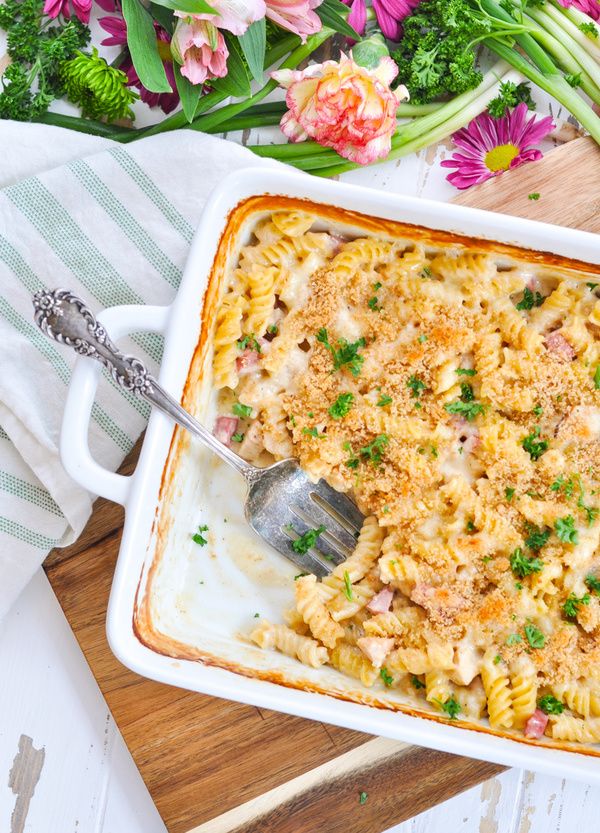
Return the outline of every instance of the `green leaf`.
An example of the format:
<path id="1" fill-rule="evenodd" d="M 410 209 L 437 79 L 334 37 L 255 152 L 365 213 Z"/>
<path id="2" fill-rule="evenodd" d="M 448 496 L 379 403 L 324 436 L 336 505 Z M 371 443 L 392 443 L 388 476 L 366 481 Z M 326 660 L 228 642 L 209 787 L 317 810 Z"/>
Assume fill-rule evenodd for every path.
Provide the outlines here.
<path id="1" fill-rule="evenodd" d="M 171 35 L 173 34 L 174 28 L 176 21 L 171 10 L 168 9 L 153 2 L 149 3 L 149 10 L 155 21 Z"/>
<path id="2" fill-rule="evenodd" d="M 197 105 L 202 92 L 203 84 L 193 84 L 185 77 L 181 73 L 181 68 L 175 64 L 174 71 L 176 84 L 184 113 L 188 123 L 192 122 L 194 117 Z"/>
<path id="3" fill-rule="evenodd" d="M 225 33 L 225 38 L 229 52 L 229 56 L 227 62 L 227 74 L 225 77 L 216 79 L 210 82 L 213 89 L 234 97 L 240 97 L 249 96 L 251 92 L 249 74 L 240 49 L 237 38 Z"/>
<path id="4" fill-rule="evenodd" d="M 325 0 L 315 11 L 324 25 L 356 41 L 360 41 L 361 36 L 347 23 L 346 18 L 349 9 L 339 0 Z"/>
<path id="5" fill-rule="evenodd" d="M 389 52 L 382 35 L 374 35 L 367 39 L 363 39 L 352 48 L 352 56 L 355 62 L 359 65 L 368 68 L 376 68 L 383 57 L 389 56 Z"/>
<path id="6" fill-rule="evenodd" d="M 238 38 L 239 43 L 248 65 L 248 68 L 254 80 L 260 83 L 263 78 L 263 70 L 266 47 L 266 18 L 253 22 L 244 34 Z"/>
<path id="7" fill-rule="evenodd" d="M 123 0 L 122 7 L 123 15 L 127 25 L 127 40 L 134 67 L 143 86 L 150 91 L 158 93 L 173 92 L 167 79 L 164 67 L 158 51 L 157 40 L 152 17 L 139 0 Z"/>
<path id="8" fill-rule="evenodd" d="M 217 14 L 216 10 L 203 0 L 153 0 L 154 3 L 168 9 L 182 11 L 191 14 Z"/>

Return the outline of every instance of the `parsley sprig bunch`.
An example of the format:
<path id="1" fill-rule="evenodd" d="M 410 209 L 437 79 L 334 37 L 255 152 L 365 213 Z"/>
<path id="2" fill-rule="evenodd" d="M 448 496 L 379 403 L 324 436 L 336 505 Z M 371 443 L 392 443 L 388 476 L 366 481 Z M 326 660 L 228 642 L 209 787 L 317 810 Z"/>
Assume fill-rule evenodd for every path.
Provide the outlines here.
<path id="1" fill-rule="evenodd" d="M 6 31 L 7 51 L 12 63 L 6 69 L 0 81 L 0 118 L 27 121 L 38 118 L 46 112 L 51 102 L 65 93 L 62 72 L 63 65 L 89 43 L 90 30 L 76 18 L 50 25 L 43 13 L 43 0 L 6 0 L 0 7 L 0 27 Z"/>

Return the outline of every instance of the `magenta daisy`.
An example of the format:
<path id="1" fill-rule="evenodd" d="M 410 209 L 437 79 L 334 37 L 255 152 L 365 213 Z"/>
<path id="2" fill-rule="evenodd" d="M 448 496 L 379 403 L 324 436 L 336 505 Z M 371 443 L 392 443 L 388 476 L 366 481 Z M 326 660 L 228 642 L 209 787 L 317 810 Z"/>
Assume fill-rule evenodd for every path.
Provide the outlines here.
<path id="1" fill-rule="evenodd" d="M 465 189 L 498 175 L 507 170 L 515 168 L 525 162 L 539 160 L 542 156 L 541 151 L 533 146 L 546 137 L 555 125 L 549 116 L 536 121 L 535 114 L 528 120 L 526 103 L 520 103 L 515 109 L 498 119 L 492 118 L 487 112 L 481 114 L 452 136 L 453 141 L 463 152 L 454 153 L 450 159 L 442 161 L 442 167 L 457 169 L 447 176 L 447 180 L 459 189 Z"/>
<path id="2" fill-rule="evenodd" d="M 128 49 L 126 49 L 119 67 L 127 76 L 129 85 L 139 90 L 141 100 L 151 107 L 158 106 L 167 114 L 174 110 L 179 102 L 179 97 L 176 86 L 172 56 L 170 50 L 170 37 L 166 31 L 155 22 L 154 26 L 156 34 L 158 51 L 163 63 L 168 81 L 172 89 L 172 93 L 155 93 L 148 90 L 142 85 L 135 69 Z M 99 24 L 110 36 L 101 41 L 102 45 L 127 47 L 127 26 L 123 17 L 106 16 L 98 19 Z M 98 0 L 98 5 L 105 9 L 111 5 L 111 0 Z M 119 11 L 116 5 L 112 11 Z"/>
<path id="3" fill-rule="evenodd" d="M 600 4 L 599 0 L 557 0 L 561 5 L 566 8 L 573 6 L 580 11 L 597 21 L 600 20 Z"/>
<path id="4" fill-rule="evenodd" d="M 372 7 L 381 30 L 385 37 L 393 41 L 399 41 L 402 35 L 401 21 L 412 13 L 421 0 L 372 0 Z M 348 18 L 349 23 L 360 35 L 364 34 L 366 23 L 366 0 L 342 0 L 345 4 L 351 8 Z"/>

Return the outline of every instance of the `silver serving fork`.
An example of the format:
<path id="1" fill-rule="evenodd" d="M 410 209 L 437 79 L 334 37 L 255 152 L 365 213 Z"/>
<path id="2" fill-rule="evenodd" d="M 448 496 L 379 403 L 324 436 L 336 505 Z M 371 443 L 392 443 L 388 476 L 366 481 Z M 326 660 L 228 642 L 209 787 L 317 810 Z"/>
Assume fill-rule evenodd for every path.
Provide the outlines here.
<path id="1" fill-rule="evenodd" d="M 126 390 L 141 396 L 191 433 L 243 476 L 248 486 L 244 513 L 250 526 L 268 543 L 303 571 L 322 577 L 330 573 L 335 565 L 342 563 L 354 548 L 364 517 L 350 498 L 334 489 L 323 480 L 313 485 L 295 459 L 287 459 L 264 468 L 251 465 L 222 443 L 192 416 L 150 375 L 141 361 L 118 350 L 102 326 L 80 298 L 65 289 L 37 292 L 33 298 L 36 323 L 48 336 L 75 349 L 78 354 L 97 359 L 109 370 L 113 378 Z M 306 552 L 293 549 L 294 541 L 315 529 L 326 528 Z"/>

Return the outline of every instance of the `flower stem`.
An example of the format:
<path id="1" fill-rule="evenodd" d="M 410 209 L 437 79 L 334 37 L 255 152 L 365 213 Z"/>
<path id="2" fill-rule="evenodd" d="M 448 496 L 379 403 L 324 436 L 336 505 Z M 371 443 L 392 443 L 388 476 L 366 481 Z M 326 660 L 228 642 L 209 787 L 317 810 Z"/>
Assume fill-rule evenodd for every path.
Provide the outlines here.
<path id="1" fill-rule="evenodd" d="M 257 116 L 243 113 L 213 127 L 204 128 L 204 132 L 212 134 L 218 133 L 222 133 L 268 126 L 274 126 L 280 123 L 281 116 L 277 113 L 268 114 L 268 113 Z"/>
<path id="2" fill-rule="evenodd" d="M 132 134 L 138 132 L 132 128 L 96 121 L 90 119 L 71 116 L 49 111 L 38 116 L 35 121 L 39 123 L 68 128 L 75 131 L 121 141 L 126 138 L 130 138 Z"/>
<path id="3" fill-rule="evenodd" d="M 449 136 L 485 110 L 490 101 L 497 95 L 500 83 L 507 80 L 517 83 L 522 79 L 518 73 L 510 72 L 504 77 L 499 76 L 491 86 L 483 82 L 476 89 L 471 91 L 467 101 L 467 94 L 462 94 L 463 106 L 458 110 L 452 106 L 456 99 L 446 103 L 439 111 L 443 118 L 434 126 L 423 127 L 426 117 L 416 120 L 421 125 L 421 132 L 415 135 L 415 128 L 409 133 L 400 127 L 392 139 L 392 148 L 386 160 L 394 160 L 420 150 Z M 303 170 L 308 170 L 320 176 L 332 176 L 361 167 L 355 163 L 343 162 L 341 164 L 311 169 L 303 163 Z M 496 68 L 502 64 L 497 64 Z"/>
<path id="4" fill-rule="evenodd" d="M 254 105 L 258 103 L 277 88 L 277 82 L 271 78 L 264 86 L 253 95 L 242 101 L 228 105 L 199 118 L 195 118 L 190 127 L 196 130 L 208 130 L 247 110 Z M 333 35 L 333 30 L 324 27 L 317 33 L 309 37 L 306 42 L 297 47 L 280 66 L 279 69 L 292 69 L 308 57 L 326 40 Z"/>

